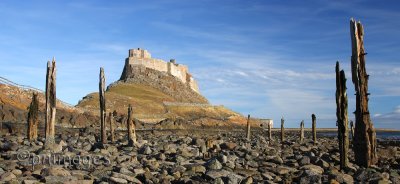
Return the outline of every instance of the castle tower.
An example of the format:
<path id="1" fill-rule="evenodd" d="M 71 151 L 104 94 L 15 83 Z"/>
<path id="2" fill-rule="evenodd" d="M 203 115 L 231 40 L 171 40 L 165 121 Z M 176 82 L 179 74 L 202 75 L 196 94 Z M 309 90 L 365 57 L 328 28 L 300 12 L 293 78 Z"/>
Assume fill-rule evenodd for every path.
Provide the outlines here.
<path id="1" fill-rule="evenodd" d="M 130 76 L 126 71 L 126 69 L 132 66 L 143 66 L 147 68 L 167 73 L 175 77 L 180 80 L 184 84 L 186 84 L 189 88 L 198 93 L 199 93 L 198 84 L 190 74 L 186 65 L 178 64 L 175 59 L 171 59 L 169 62 L 159 59 L 152 58 L 150 53 L 144 49 L 139 48 L 135 49 L 130 49 L 128 55 L 125 61 L 125 65 L 123 75 L 122 73 L 121 79 L 123 78 L 122 76 Z"/>
<path id="2" fill-rule="evenodd" d="M 139 48 L 135 49 L 130 49 L 129 52 L 129 57 L 140 58 L 146 58 L 150 59 L 151 58 L 151 54 L 146 50 Z"/>

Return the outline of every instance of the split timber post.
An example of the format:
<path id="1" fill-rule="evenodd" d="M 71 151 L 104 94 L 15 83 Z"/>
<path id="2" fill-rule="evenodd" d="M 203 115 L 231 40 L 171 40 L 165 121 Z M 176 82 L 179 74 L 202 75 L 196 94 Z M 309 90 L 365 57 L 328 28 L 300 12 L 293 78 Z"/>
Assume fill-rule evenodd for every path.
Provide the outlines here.
<path id="1" fill-rule="evenodd" d="M 35 91 L 32 95 L 32 100 L 29 107 L 28 118 L 28 133 L 27 133 L 29 142 L 30 141 L 34 141 L 37 139 L 38 135 L 37 130 L 38 126 L 38 122 L 39 104 L 37 94 Z"/>
<path id="2" fill-rule="evenodd" d="M 111 143 L 114 143 L 115 141 L 114 128 L 113 123 L 114 125 L 114 118 L 112 113 L 110 111 L 109 115 L 109 119 L 110 133 Z"/>
<path id="3" fill-rule="evenodd" d="M 339 143 L 340 163 L 340 168 L 341 170 L 345 169 L 348 165 L 348 151 L 349 147 L 348 126 L 348 101 L 346 91 L 346 79 L 344 70 L 340 70 L 339 62 L 337 62 L 336 65 L 336 103 L 337 107 L 336 114 L 337 118 L 338 134 Z"/>
<path id="4" fill-rule="evenodd" d="M 133 114 L 132 107 L 133 106 L 129 105 L 128 110 L 127 126 L 128 132 L 128 146 L 134 146 L 136 143 L 136 137 L 135 126 L 133 118 Z"/>
<path id="5" fill-rule="evenodd" d="M 370 118 L 370 114 L 368 106 L 369 95 L 368 90 L 368 82 L 369 76 L 366 71 L 366 62 L 365 57 L 366 53 L 364 47 L 363 41 L 364 31 L 363 26 L 361 22 L 357 22 L 352 18 L 350 22 L 350 26 L 352 49 L 351 65 L 352 73 L 352 80 L 354 84 L 356 93 L 356 100 L 355 123 L 355 130 L 353 142 L 353 146 L 355 155 L 355 163 L 361 166 L 368 167 L 375 164 L 377 162 L 376 145 L 376 136 L 375 129 L 372 122 Z"/>
<path id="6" fill-rule="evenodd" d="M 354 123 L 351 119 L 350 121 L 350 130 L 352 141 L 354 138 Z"/>
<path id="7" fill-rule="evenodd" d="M 270 121 L 268 124 L 268 133 L 269 141 L 272 141 L 272 130 L 270 129 L 272 129 L 271 125 L 272 127 L 272 123 Z"/>
<path id="8" fill-rule="evenodd" d="M 105 94 L 105 81 L 104 70 L 101 66 L 100 70 L 99 79 L 99 97 L 100 115 L 101 133 L 101 142 L 102 144 L 106 144 L 107 143 L 106 128 L 106 119 Z"/>
<path id="9" fill-rule="evenodd" d="M 280 135 L 282 144 L 284 141 L 284 133 L 285 135 L 284 130 L 285 132 L 284 125 L 284 119 L 282 116 L 281 121 L 281 137 Z"/>
<path id="10" fill-rule="evenodd" d="M 250 140 L 251 136 L 251 132 L 250 121 L 250 115 L 248 115 L 247 124 L 247 131 L 246 136 L 247 140 Z"/>
<path id="11" fill-rule="evenodd" d="M 56 109 L 56 65 L 54 57 L 51 63 L 49 60 L 47 64 L 46 83 L 46 89 L 45 94 L 46 98 L 45 117 L 45 145 L 55 144 L 55 131 Z"/>
<path id="12" fill-rule="evenodd" d="M 300 124 L 300 143 L 303 143 L 304 139 L 304 120 L 302 120 Z"/>
<path id="13" fill-rule="evenodd" d="M 316 127 L 316 118 L 315 114 L 313 114 L 311 115 L 312 119 L 312 127 L 313 141 L 315 144 L 317 142 Z"/>

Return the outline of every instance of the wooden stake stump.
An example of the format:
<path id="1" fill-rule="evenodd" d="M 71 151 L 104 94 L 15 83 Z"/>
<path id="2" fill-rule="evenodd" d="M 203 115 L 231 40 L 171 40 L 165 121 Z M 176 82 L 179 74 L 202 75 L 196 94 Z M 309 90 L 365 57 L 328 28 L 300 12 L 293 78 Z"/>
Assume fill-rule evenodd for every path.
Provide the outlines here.
<path id="1" fill-rule="evenodd" d="M 351 119 L 350 121 L 350 130 L 352 141 L 354 138 L 354 123 Z"/>
<path id="2" fill-rule="evenodd" d="M 315 144 L 317 142 L 316 127 L 316 118 L 315 114 L 312 114 L 311 118 L 312 116 L 312 127 L 313 141 Z"/>
<path id="3" fill-rule="evenodd" d="M 114 125 L 114 118 L 112 113 L 110 111 L 109 116 L 109 120 L 108 118 L 109 122 L 110 130 L 110 135 L 111 143 L 114 143 L 115 141 L 115 137 L 114 128 L 113 123 Z"/>
<path id="4" fill-rule="evenodd" d="M 361 23 L 351 19 L 350 26 L 352 49 L 351 65 L 352 71 L 352 80 L 354 84 L 356 93 L 355 127 L 353 145 L 355 156 L 355 162 L 360 166 L 368 167 L 375 164 L 377 162 L 376 145 L 376 136 L 375 129 L 371 121 L 370 116 L 368 105 L 369 96 L 368 89 L 368 82 L 369 76 L 366 71 L 366 62 L 365 57 L 366 53 L 364 49 L 363 39 L 364 33 L 363 27 Z"/>
<path id="5" fill-rule="evenodd" d="M 300 124 L 300 143 L 303 143 L 304 139 L 304 120 L 302 120 Z"/>
<path id="6" fill-rule="evenodd" d="M 272 126 L 271 128 L 272 124 L 270 121 L 268 124 L 268 133 L 269 141 L 272 141 Z"/>
<path id="7" fill-rule="evenodd" d="M 281 136 L 280 136 L 282 144 L 284 141 L 284 133 L 285 135 L 284 130 L 285 132 L 284 125 L 284 119 L 282 116 L 281 121 Z"/>
<path id="8" fill-rule="evenodd" d="M 30 141 L 34 141 L 37 139 L 38 135 L 37 131 L 38 125 L 38 120 L 39 106 L 37 94 L 36 92 L 32 94 L 32 100 L 29 107 L 28 118 L 28 133 L 27 133 L 29 142 Z"/>
<path id="9" fill-rule="evenodd" d="M 339 62 L 337 62 L 336 65 L 336 103 L 337 107 L 336 114 L 337 118 L 338 134 L 339 145 L 340 161 L 340 166 L 341 170 L 345 169 L 348 165 L 348 151 L 349 147 L 348 128 L 348 115 L 347 113 L 348 103 L 346 91 L 346 82 L 345 73 L 343 70 L 339 71 L 340 69 Z"/>
<path id="10" fill-rule="evenodd" d="M 106 116 L 105 97 L 105 83 L 104 70 L 101 66 L 100 70 L 99 79 L 99 97 L 100 115 L 101 133 L 101 142 L 102 144 L 106 144 L 107 143 L 106 130 L 106 125 L 105 127 L 106 121 Z"/>
<path id="11" fill-rule="evenodd" d="M 128 146 L 133 146 L 135 145 L 137 141 L 136 141 L 135 124 L 134 125 L 133 115 L 132 106 L 130 105 L 129 104 L 128 111 L 127 127 L 128 131 Z"/>
<path id="12" fill-rule="evenodd" d="M 250 115 L 248 115 L 247 124 L 247 131 L 246 136 L 247 140 L 250 140 L 251 136 L 251 132 L 250 121 Z"/>
<path id="13" fill-rule="evenodd" d="M 46 113 L 45 122 L 45 145 L 50 145 L 55 143 L 55 131 L 56 109 L 56 65 L 54 57 L 51 63 L 50 60 L 47 64 L 46 83 L 46 90 L 45 94 L 46 98 L 46 110 L 45 115 Z"/>

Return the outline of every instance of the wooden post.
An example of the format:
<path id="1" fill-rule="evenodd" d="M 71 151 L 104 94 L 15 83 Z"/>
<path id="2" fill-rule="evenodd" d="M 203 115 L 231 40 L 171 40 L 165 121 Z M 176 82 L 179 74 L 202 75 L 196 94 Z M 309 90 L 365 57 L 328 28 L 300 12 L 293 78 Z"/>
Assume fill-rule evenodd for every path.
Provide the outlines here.
<path id="1" fill-rule="evenodd" d="M 268 133 L 269 141 L 272 141 L 272 126 L 271 128 L 272 125 L 271 120 L 268 124 Z"/>
<path id="2" fill-rule="evenodd" d="M 27 133 L 29 142 L 30 141 L 34 141 L 37 139 L 38 135 L 37 131 L 38 125 L 38 121 L 39 105 L 38 101 L 37 94 L 35 91 L 32 95 L 32 100 L 29 107 L 28 118 L 28 131 Z"/>
<path id="3" fill-rule="evenodd" d="M 102 144 L 106 144 L 107 143 L 106 128 L 106 116 L 105 97 L 105 81 L 104 70 L 101 66 L 100 70 L 99 79 L 99 97 L 100 115 L 101 133 L 101 142 Z"/>
<path id="4" fill-rule="evenodd" d="M 281 141 L 283 144 L 284 140 L 284 130 L 285 132 L 284 127 L 284 119 L 282 116 L 281 121 Z"/>
<path id="5" fill-rule="evenodd" d="M 338 134 L 339 144 L 340 162 L 340 166 L 341 170 L 345 169 L 347 167 L 348 163 L 348 151 L 349 147 L 348 128 L 348 117 L 347 113 L 348 103 L 346 91 L 346 81 L 345 74 L 343 70 L 340 71 L 339 61 L 336 64 L 336 101 L 337 107 L 336 114 L 337 118 Z"/>
<path id="6" fill-rule="evenodd" d="M 113 115 L 110 111 L 109 115 L 109 119 L 110 133 L 111 143 L 114 143 L 115 141 L 114 126 L 113 127 L 114 119 Z"/>
<path id="7" fill-rule="evenodd" d="M 46 83 L 46 93 L 45 91 L 46 99 L 46 109 L 45 126 L 46 130 L 45 131 L 45 140 L 46 138 L 45 145 L 55 144 L 55 131 L 56 109 L 56 65 L 54 57 L 51 63 L 49 60 L 47 64 Z"/>
<path id="8" fill-rule="evenodd" d="M 352 80 L 354 84 L 356 93 L 355 129 L 353 145 L 355 155 L 355 162 L 360 166 L 368 167 L 375 164 L 377 162 L 376 145 L 376 136 L 375 129 L 371 121 L 368 106 L 369 95 L 368 90 L 368 82 L 369 76 L 366 71 L 366 62 L 365 57 L 366 53 L 364 49 L 363 39 L 364 33 L 363 27 L 361 23 L 351 19 L 350 24 L 351 37 L 352 49 L 351 66 L 352 70 Z"/>
<path id="9" fill-rule="evenodd" d="M 351 119 L 350 121 L 350 130 L 352 141 L 354 138 L 354 123 Z"/>
<path id="10" fill-rule="evenodd" d="M 247 140 L 250 140 L 251 136 L 250 123 L 250 115 L 248 115 L 247 124 L 247 131 L 246 136 Z"/>
<path id="11" fill-rule="evenodd" d="M 130 106 L 129 104 L 128 111 L 127 125 L 128 131 L 128 145 L 130 146 L 134 146 L 136 143 L 136 139 L 135 126 L 133 118 L 133 113 L 131 104 Z"/>
<path id="12" fill-rule="evenodd" d="M 304 139 L 304 120 L 302 120 L 300 124 L 300 143 L 303 143 Z"/>
<path id="13" fill-rule="evenodd" d="M 316 127 L 316 118 L 315 114 L 312 114 L 311 118 L 312 116 L 312 127 L 313 141 L 315 144 L 317 142 Z"/>

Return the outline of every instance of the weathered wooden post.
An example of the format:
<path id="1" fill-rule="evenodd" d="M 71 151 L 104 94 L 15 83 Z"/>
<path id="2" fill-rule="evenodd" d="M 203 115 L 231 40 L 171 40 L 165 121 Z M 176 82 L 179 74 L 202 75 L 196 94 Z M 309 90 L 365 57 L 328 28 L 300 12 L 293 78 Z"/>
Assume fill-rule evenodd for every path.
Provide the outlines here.
<path id="1" fill-rule="evenodd" d="M 339 143 L 340 161 L 340 166 L 341 170 L 345 169 L 347 167 L 348 163 L 348 151 L 349 147 L 348 128 L 348 115 L 347 113 L 348 103 L 346 91 L 346 83 L 345 72 L 342 70 L 340 71 L 339 61 L 336 64 L 336 103 L 337 107 L 336 114 L 337 118 L 338 134 Z"/>
<path id="2" fill-rule="evenodd" d="M 135 126 L 133 118 L 133 113 L 131 104 L 130 106 L 129 104 L 128 111 L 127 125 L 128 131 L 128 145 L 130 146 L 134 146 L 136 143 L 136 139 Z"/>
<path id="3" fill-rule="evenodd" d="M 282 116 L 281 121 L 281 141 L 283 144 L 284 140 L 284 130 L 285 132 L 284 127 L 284 119 Z"/>
<path id="4" fill-rule="evenodd" d="M 311 118 L 312 116 L 312 127 L 313 141 L 315 144 L 317 142 L 316 127 L 316 118 L 315 114 L 312 114 Z"/>
<path id="5" fill-rule="evenodd" d="M 100 115 L 101 133 L 101 142 L 102 144 L 106 144 L 107 143 L 106 128 L 106 119 L 105 94 L 105 81 L 104 70 L 101 66 L 100 70 L 99 79 L 99 97 Z"/>
<path id="6" fill-rule="evenodd" d="M 45 94 L 46 98 L 46 110 L 45 115 L 46 113 L 45 122 L 45 145 L 50 145 L 55 143 L 55 131 L 56 109 L 56 65 L 54 57 L 51 63 L 49 60 L 47 64 L 46 83 L 46 90 Z"/>
<path id="7" fill-rule="evenodd" d="M 350 130 L 352 141 L 354 138 L 354 123 L 351 119 L 350 121 Z"/>
<path id="8" fill-rule="evenodd" d="M 271 120 L 268 124 L 268 133 L 269 141 L 272 141 L 272 126 L 271 128 L 272 125 Z"/>
<path id="9" fill-rule="evenodd" d="M 251 136 L 250 123 L 250 115 L 248 115 L 247 124 L 247 131 L 246 136 L 247 140 L 250 140 Z"/>
<path id="10" fill-rule="evenodd" d="M 114 126 L 113 127 L 114 122 L 114 118 L 112 113 L 110 111 L 109 115 L 109 119 L 110 133 L 111 143 L 114 143 L 115 141 Z"/>
<path id="11" fill-rule="evenodd" d="M 303 143 L 304 139 L 304 120 L 302 120 L 300 124 L 300 143 Z"/>
<path id="12" fill-rule="evenodd" d="M 369 109 L 368 108 L 368 95 L 370 95 L 368 92 L 368 83 L 369 75 L 367 74 L 365 65 L 366 65 L 365 57 L 366 53 L 364 49 L 363 39 L 364 33 L 363 27 L 361 22 L 357 22 L 353 19 L 351 19 L 350 24 L 351 37 L 352 49 L 351 66 L 352 70 L 352 80 L 354 84 L 356 93 L 355 129 L 353 145 L 355 155 L 355 162 L 360 166 L 368 167 L 375 164 L 377 162 L 376 145 L 376 136 L 375 129 L 372 122 L 371 122 Z"/>
<path id="13" fill-rule="evenodd" d="M 29 142 L 30 141 L 34 141 L 37 139 L 38 135 L 37 131 L 38 125 L 38 121 L 39 105 L 38 101 L 37 94 L 35 91 L 32 95 L 32 100 L 29 107 L 28 118 L 28 133 L 27 133 Z"/>

